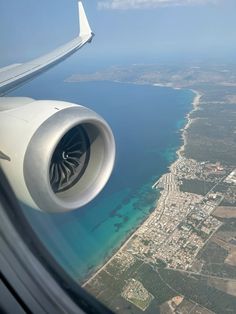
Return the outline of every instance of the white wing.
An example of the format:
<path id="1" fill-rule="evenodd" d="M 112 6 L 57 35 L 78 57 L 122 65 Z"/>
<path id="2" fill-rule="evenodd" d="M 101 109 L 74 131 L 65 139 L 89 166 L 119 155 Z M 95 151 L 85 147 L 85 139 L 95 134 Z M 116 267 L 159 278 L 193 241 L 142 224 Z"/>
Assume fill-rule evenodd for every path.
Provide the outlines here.
<path id="1" fill-rule="evenodd" d="M 94 35 L 91 30 L 82 4 L 79 0 L 78 5 L 80 25 L 80 34 L 76 38 L 62 46 L 47 54 L 31 61 L 21 64 L 16 64 L 0 69 L 0 95 L 3 95 L 11 90 L 15 88 L 19 85 L 31 79 L 35 76 L 39 74 L 67 58 L 68 57 L 79 49 L 88 42 L 91 42 L 92 38 Z"/>

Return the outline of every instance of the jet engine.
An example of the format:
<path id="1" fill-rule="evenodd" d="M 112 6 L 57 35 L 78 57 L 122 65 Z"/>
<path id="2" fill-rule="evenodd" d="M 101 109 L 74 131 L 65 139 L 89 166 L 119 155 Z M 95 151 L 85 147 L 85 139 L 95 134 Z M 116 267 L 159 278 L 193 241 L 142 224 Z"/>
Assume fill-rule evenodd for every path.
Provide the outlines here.
<path id="1" fill-rule="evenodd" d="M 47 212 L 63 212 L 77 209 L 92 200 L 102 189 L 110 177 L 114 165 L 115 155 L 115 146 L 113 134 L 107 123 L 95 112 L 82 106 L 61 101 L 35 100 L 30 98 L 2 97 L 0 101 L 0 164 L 19 200 L 27 206 Z"/>

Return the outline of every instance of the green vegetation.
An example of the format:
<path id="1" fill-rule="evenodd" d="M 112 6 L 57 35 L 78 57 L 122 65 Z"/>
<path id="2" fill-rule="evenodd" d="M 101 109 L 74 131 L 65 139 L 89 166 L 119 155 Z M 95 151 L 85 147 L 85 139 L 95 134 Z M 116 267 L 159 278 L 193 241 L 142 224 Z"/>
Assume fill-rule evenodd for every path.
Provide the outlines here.
<path id="1" fill-rule="evenodd" d="M 183 179 L 182 182 L 183 182 L 180 188 L 181 191 L 186 192 L 193 193 L 201 195 L 206 195 L 208 192 L 214 185 L 212 182 L 208 182 L 199 180 L 189 180 Z"/>
<path id="2" fill-rule="evenodd" d="M 196 118 L 188 129 L 187 142 L 185 153 L 186 158 L 193 158 L 199 161 L 208 161 L 215 162 L 219 161 L 224 164 L 231 165 L 236 165 L 236 144 L 235 135 L 236 111 L 236 106 L 231 104 L 223 103 L 204 103 L 201 106 L 201 110 L 195 111 L 193 117 Z M 234 87 L 234 93 L 236 93 L 236 89 Z M 218 101 L 218 97 L 214 99 Z M 205 101 L 204 96 L 202 101 Z M 207 89 L 207 96 L 209 92 Z"/>
<path id="3" fill-rule="evenodd" d="M 227 250 L 226 250 L 220 246 L 213 242 L 210 242 L 202 251 L 201 255 L 200 253 L 200 258 L 204 260 L 206 264 L 218 263 L 220 264 L 224 263 L 224 261 L 228 254 Z"/>
<path id="4" fill-rule="evenodd" d="M 166 284 L 162 279 L 159 274 L 159 273 L 154 270 L 151 266 L 147 264 L 143 264 L 140 268 L 139 271 L 136 276 L 135 279 L 139 280 L 146 288 L 156 299 L 159 305 L 167 301 L 177 295 L 176 294 L 170 287 L 169 288 Z"/>
<path id="5" fill-rule="evenodd" d="M 161 270 L 159 272 L 162 279 L 170 286 L 188 299 L 189 299 L 213 311 L 218 314 L 225 313 L 225 307 L 229 312 L 233 313 L 236 307 L 236 298 L 209 286 L 206 279 L 200 276 L 196 276 L 192 277 L 184 275 L 179 272 L 174 271 L 170 270 Z"/>

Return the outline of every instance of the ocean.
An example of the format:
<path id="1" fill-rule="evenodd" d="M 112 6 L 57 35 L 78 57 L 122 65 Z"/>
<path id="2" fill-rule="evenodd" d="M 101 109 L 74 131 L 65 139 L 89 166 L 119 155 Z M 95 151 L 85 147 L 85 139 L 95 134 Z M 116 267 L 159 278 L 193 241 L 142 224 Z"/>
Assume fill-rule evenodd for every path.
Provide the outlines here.
<path id="1" fill-rule="evenodd" d="M 191 90 L 180 90 L 164 87 L 102 81 L 98 82 L 64 83 L 65 73 L 60 69 L 47 73 L 15 91 L 10 95 L 27 96 L 39 99 L 58 99 L 78 103 L 94 110 L 104 117 L 111 126 L 116 140 L 117 154 L 115 168 L 107 186 L 95 200 L 83 208 L 76 211 L 64 214 L 48 214 L 29 209 L 24 209 L 25 215 L 41 240 L 56 259 L 74 279 L 82 282 L 86 279 L 114 253 L 134 230 L 138 227 L 154 208 L 160 192 L 151 188 L 160 176 L 168 171 L 168 167 L 176 158 L 176 151 L 182 143 L 180 129 L 184 126 L 186 114 L 192 109 L 192 102 L 195 95 Z"/>

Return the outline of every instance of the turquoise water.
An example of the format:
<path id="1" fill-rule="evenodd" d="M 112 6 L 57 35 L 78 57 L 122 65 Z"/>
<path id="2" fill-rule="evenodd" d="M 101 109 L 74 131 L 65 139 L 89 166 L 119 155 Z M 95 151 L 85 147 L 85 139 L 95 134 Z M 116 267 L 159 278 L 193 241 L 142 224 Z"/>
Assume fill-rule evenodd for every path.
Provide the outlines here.
<path id="1" fill-rule="evenodd" d="M 126 84 L 107 82 L 63 83 L 64 74 L 56 71 L 44 75 L 13 93 L 15 95 L 21 95 L 44 99 L 59 99 L 79 103 L 87 106 L 101 114 L 109 123 L 113 130 L 115 136 L 117 148 L 117 156 L 115 168 L 111 178 L 105 189 L 91 204 L 75 212 L 63 214 L 46 214 L 29 209 L 25 210 L 26 216 L 41 239 L 60 264 L 75 278 L 82 281 L 86 278 L 110 256 L 117 249 L 148 215 L 153 209 L 158 198 L 158 192 L 151 189 L 152 185 L 161 175 L 167 171 L 168 167 L 176 158 L 176 151 L 181 144 L 180 129 L 184 125 L 186 115 L 191 109 L 191 105 L 194 95 L 192 91 L 142 85 Z"/>

